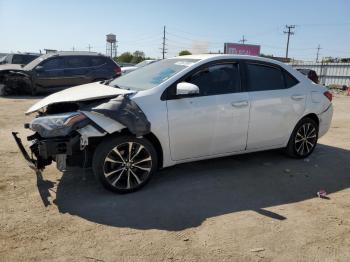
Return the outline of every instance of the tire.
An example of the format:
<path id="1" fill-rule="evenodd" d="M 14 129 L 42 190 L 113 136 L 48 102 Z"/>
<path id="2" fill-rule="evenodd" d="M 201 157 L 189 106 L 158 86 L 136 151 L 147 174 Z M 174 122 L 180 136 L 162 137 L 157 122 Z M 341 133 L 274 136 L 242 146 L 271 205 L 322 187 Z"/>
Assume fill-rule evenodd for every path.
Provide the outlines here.
<path id="1" fill-rule="evenodd" d="M 301 159 L 308 157 L 312 153 L 315 148 L 317 144 L 318 136 L 318 124 L 312 119 L 307 117 L 300 120 L 294 129 L 292 133 L 285 151 L 289 157 Z"/>
<path id="2" fill-rule="evenodd" d="M 137 138 L 130 136 L 108 137 L 98 145 L 93 155 L 92 166 L 94 174 L 106 189 L 121 194 L 134 192 L 140 189 L 147 184 L 157 169 L 158 163 L 157 154 L 153 145 L 146 138 Z M 131 156 L 128 154 L 131 150 Z"/>

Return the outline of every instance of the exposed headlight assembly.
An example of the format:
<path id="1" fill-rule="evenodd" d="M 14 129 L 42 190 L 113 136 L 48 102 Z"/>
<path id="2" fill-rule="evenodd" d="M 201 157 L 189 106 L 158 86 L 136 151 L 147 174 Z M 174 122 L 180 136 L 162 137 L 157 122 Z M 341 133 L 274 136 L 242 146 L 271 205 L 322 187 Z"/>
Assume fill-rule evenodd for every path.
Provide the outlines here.
<path id="1" fill-rule="evenodd" d="M 41 136 L 45 138 L 66 136 L 72 131 L 82 127 L 86 125 L 90 122 L 88 118 L 81 112 L 71 112 L 69 113 L 59 114 L 40 117 L 36 118 L 30 123 L 29 128 L 34 131 L 38 132 Z"/>

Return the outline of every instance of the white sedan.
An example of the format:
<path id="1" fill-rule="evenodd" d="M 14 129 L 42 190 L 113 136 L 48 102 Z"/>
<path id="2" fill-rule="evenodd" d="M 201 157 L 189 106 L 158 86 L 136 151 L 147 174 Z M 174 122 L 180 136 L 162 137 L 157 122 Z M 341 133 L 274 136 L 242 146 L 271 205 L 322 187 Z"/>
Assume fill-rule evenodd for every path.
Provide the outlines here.
<path id="1" fill-rule="evenodd" d="M 319 138 L 329 130 L 333 112 L 331 100 L 332 96 L 325 87 L 313 83 L 303 75 L 286 64 L 260 57 L 227 55 L 193 55 L 161 60 L 110 82 L 89 84 L 75 87 L 50 95 L 31 107 L 26 114 L 40 112 L 38 117 L 26 126 L 35 132 L 28 139 L 34 141 L 30 149 L 34 158 L 29 157 L 16 133 L 13 134 L 23 154 L 33 169 L 41 169 L 55 161 L 60 171 L 72 166 L 92 167 L 95 175 L 107 189 L 120 193 L 132 192 L 144 186 L 158 169 L 181 163 L 264 150 L 283 148 L 288 155 L 295 158 L 305 158 L 313 152 Z"/>

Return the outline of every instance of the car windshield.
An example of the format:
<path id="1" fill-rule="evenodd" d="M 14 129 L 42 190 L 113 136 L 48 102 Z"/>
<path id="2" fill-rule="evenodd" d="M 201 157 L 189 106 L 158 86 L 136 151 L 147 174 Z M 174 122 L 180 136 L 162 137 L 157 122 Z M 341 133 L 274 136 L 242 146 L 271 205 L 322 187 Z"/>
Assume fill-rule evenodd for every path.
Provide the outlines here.
<path id="1" fill-rule="evenodd" d="M 176 74 L 200 60 L 192 59 L 183 59 L 177 58 L 175 59 L 167 59 L 155 62 L 147 66 L 134 71 L 120 77 L 112 81 L 109 85 L 125 89 L 140 91 L 150 89 L 161 84 Z"/>

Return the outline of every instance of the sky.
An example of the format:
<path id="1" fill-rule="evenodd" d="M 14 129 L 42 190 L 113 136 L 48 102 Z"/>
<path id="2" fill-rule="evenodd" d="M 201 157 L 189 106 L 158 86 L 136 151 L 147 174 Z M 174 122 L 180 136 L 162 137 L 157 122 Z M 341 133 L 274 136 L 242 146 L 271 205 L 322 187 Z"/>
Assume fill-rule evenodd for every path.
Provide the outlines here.
<path id="1" fill-rule="evenodd" d="M 116 34 L 118 42 L 118 54 L 128 51 L 142 50 L 148 56 L 156 58 L 161 57 L 163 26 L 166 26 L 166 39 L 167 57 L 176 56 L 180 50 L 186 49 L 195 53 L 223 51 L 224 42 L 238 42 L 244 36 L 247 40 L 246 44 L 260 44 L 262 53 L 277 56 L 285 56 L 287 35 L 283 33 L 286 25 L 296 25 L 294 30 L 295 34 L 291 35 L 289 57 L 305 60 L 315 60 L 318 45 L 320 45 L 320 57 L 350 57 L 350 0 L 274 0 L 250 0 L 246 1 L 226 0 L 137 0 L 122 1 L 116 0 L 53 0 L 49 1 L 31 0 L 0 0 L 0 52 L 38 52 L 43 49 L 70 50 L 88 50 L 89 44 L 92 51 L 105 53 L 106 47 L 105 38 L 108 33 Z"/>

